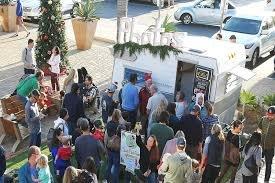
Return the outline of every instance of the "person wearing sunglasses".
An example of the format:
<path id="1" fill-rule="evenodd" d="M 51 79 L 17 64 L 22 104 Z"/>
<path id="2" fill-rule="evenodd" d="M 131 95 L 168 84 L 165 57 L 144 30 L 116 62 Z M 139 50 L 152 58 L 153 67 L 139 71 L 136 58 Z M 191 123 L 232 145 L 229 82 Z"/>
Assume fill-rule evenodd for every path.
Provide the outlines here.
<path id="1" fill-rule="evenodd" d="M 28 160 L 19 170 L 19 182 L 22 183 L 33 183 L 32 178 L 32 176 L 37 178 L 38 177 L 38 173 L 36 167 L 37 162 L 41 155 L 41 152 L 39 147 L 35 146 L 31 146 L 29 149 L 28 154 Z"/>
<path id="2" fill-rule="evenodd" d="M 25 120 L 28 125 L 29 130 L 30 134 L 30 146 L 34 146 L 33 145 L 40 147 L 41 143 L 41 119 L 45 117 L 44 116 L 42 113 L 40 113 L 37 103 L 39 99 L 40 95 L 39 91 L 37 90 L 33 90 L 25 107 Z"/>

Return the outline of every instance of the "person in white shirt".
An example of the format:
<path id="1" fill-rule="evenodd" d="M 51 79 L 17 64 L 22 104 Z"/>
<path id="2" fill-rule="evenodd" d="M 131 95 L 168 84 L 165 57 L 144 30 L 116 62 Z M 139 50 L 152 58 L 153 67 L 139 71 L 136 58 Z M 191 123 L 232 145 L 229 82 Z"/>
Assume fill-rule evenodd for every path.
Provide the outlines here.
<path id="1" fill-rule="evenodd" d="M 147 129 L 148 133 L 149 133 L 152 121 L 152 114 L 157 108 L 160 104 L 162 100 L 163 100 L 167 107 L 168 103 L 168 102 L 166 98 L 163 94 L 158 91 L 158 87 L 154 84 L 152 84 L 149 89 L 150 90 L 151 96 L 148 101 L 146 109 L 147 109 L 148 121 L 148 127 Z"/>
<path id="2" fill-rule="evenodd" d="M 59 91 L 60 89 L 59 81 L 60 67 L 61 60 L 60 55 L 60 51 L 59 47 L 55 46 L 52 50 L 50 59 L 49 59 L 48 63 L 51 67 L 51 79 L 52 89 L 55 91 Z"/>
<path id="3" fill-rule="evenodd" d="M 176 107 L 176 115 L 179 120 L 180 120 L 183 115 L 187 114 L 187 107 L 188 107 L 186 102 L 184 100 L 185 96 L 184 92 L 179 91 L 178 93 L 177 91 L 176 98 L 176 103 L 175 101 Z"/>
<path id="4" fill-rule="evenodd" d="M 69 134 L 69 130 L 68 125 L 66 121 L 69 118 L 68 111 L 66 108 L 62 108 L 60 111 L 60 113 L 58 119 L 54 121 L 54 129 L 60 128 L 63 132 L 64 136 L 68 136 Z"/>

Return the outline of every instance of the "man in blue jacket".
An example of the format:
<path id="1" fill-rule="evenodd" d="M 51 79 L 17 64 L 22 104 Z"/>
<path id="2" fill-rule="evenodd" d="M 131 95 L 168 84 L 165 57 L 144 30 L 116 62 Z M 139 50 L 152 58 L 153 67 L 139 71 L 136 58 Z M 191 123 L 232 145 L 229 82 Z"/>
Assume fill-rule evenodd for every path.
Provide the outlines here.
<path id="1" fill-rule="evenodd" d="M 125 85 L 122 90 L 122 110 L 125 112 L 127 112 L 129 117 L 127 121 L 130 122 L 131 122 L 131 129 L 134 129 L 135 127 L 136 120 L 137 116 L 137 111 L 139 103 L 139 94 L 138 90 L 135 85 L 137 81 L 137 74 L 133 73 L 132 73 L 129 80 L 130 82 Z"/>
<path id="2" fill-rule="evenodd" d="M 35 146 L 31 146 L 29 149 L 28 154 L 28 162 L 26 163 L 20 168 L 19 173 L 19 182 L 22 183 L 35 183 L 32 180 L 32 176 L 36 178 L 38 178 L 38 173 L 36 167 L 37 162 L 41 155 L 41 152 L 39 147 Z"/>
<path id="3" fill-rule="evenodd" d="M 31 34 L 30 33 L 24 25 L 23 22 L 23 6 L 21 0 L 17 0 L 16 17 L 17 15 L 16 20 L 17 30 L 15 35 L 13 36 L 18 36 L 19 30 L 21 26 L 26 32 L 27 34 L 26 38 L 27 37 Z"/>

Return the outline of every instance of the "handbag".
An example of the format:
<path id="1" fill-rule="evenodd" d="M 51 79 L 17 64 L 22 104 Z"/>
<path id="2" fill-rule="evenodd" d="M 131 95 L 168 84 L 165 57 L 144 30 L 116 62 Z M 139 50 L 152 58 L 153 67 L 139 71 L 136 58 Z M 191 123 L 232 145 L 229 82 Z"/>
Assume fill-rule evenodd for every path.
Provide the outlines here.
<path id="1" fill-rule="evenodd" d="M 246 160 L 244 162 L 245 167 L 252 173 L 255 175 L 258 175 L 259 171 L 259 167 L 257 166 L 255 157 L 254 155 L 258 148 L 254 150 L 252 155 Z"/>
<path id="2" fill-rule="evenodd" d="M 113 151 L 120 151 L 120 147 L 121 141 L 119 136 L 117 135 L 113 135 L 113 136 L 108 138 L 107 141 L 107 145 L 106 143 L 107 148 Z"/>
<path id="3" fill-rule="evenodd" d="M 226 140 L 225 143 L 225 154 L 224 159 L 230 162 L 235 165 L 238 165 L 240 161 L 240 156 L 239 149 L 235 147 L 232 143 Z"/>

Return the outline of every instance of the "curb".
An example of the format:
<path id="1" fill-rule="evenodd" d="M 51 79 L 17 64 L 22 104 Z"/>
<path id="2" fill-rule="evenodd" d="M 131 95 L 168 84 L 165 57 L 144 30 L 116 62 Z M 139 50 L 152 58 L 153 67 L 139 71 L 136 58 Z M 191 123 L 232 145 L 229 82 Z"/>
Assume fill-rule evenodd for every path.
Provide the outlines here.
<path id="1" fill-rule="evenodd" d="M 99 36 L 95 36 L 94 39 L 95 40 L 100 42 L 104 42 L 112 44 L 116 44 L 116 41 L 112 39 L 104 38 Z"/>

